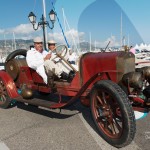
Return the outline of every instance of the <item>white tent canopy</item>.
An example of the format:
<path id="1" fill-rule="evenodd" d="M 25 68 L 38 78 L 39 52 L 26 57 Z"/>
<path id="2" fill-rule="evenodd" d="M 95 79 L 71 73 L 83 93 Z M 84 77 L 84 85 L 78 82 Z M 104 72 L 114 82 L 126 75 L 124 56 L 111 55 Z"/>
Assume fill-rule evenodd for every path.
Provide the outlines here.
<path id="1" fill-rule="evenodd" d="M 141 50 L 140 51 L 144 49 L 149 50 L 150 52 L 150 43 L 149 45 L 141 43 L 140 45 L 136 44 L 134 48 L 137 49 Z"/>

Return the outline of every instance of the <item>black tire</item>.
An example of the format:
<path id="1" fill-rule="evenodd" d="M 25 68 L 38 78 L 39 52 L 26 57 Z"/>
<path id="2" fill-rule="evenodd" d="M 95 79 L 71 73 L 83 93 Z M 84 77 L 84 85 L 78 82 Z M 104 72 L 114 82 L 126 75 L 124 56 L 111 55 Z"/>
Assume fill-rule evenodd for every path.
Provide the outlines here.
<path id="1" fill-rule="evenodd" d="M 0 77 L 0 108 L 4 108 L 5 109 L 9 107 L 11 103 L 11 99 L 12 100 L 9 96 L 4 82 Z"/>
<path id="2" fill-rule="evenodd" d="M 136 125 L 134 113 L 132 107 L 128 98 L 124 91 L 115 83 L 109 80 L 101 80 L 103 81 L 98 81 L 94 86 L 92 90 L 90 95 L 91 109 L 92 116 L 99 133 L 103 139 L 113 146 L 119 148 L 124 147 L 130 144 L 134 138 L 136 131 Z"/>
<path id="3" fill-rule="evenodd" d="M 23 49 L 19 49 L 14 51 L 8 55 L 5 61 L 5 63 L 12 59 L 14 59 L 16 56 L 21 55 L 25 57 L 26 57 L 27 51 L 28 50 Z"/>

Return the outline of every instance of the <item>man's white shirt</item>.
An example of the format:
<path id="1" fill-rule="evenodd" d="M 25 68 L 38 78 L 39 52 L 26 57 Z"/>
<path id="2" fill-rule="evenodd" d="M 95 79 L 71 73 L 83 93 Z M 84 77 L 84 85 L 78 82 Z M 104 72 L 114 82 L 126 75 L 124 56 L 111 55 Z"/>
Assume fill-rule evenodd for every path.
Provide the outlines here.
<path id="1" fill-rule="evenodd" d="M 48 53 L 47 51 L 43 50 L 43 52 L 41 53 L 34 49 L 30 49 L 32 50 L 28 50 L 27 53 L 27 57 L 26 58 L 28 66 L 36 70 L 39 66 L 44 65 L 44 56 L 45 58 Z"/>
<path id="2" fill-rule="evenodd" d="M 43 52 L 41 53 L 36 50 L 37 49 L 32 48 L 32 49 L 27 51 L 27 53 L 26 60 L 29 67 L 35 70 L 36 70 L 37 73 L 41 76 L 42 76 L 43 79 L 46 84 L 47 84 L 47 76 L 45 72 L 44 65 L 44 59 L 48 53 L 47 51 L 43 50 Z"/>

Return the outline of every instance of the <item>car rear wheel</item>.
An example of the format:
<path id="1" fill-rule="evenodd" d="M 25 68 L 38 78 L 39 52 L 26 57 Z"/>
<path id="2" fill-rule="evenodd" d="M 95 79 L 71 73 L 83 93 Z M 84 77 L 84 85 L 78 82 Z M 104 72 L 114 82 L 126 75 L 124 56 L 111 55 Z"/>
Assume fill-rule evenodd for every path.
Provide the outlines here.
<path id="1" fill-rule="evenodd" d="M 0 78 L 0 108 L 8 108 L 10 106 L 11 100 L 11 99 L 8 94 L 7 91 L 4 81 L 3 82 L 2 78 Z"/>
<path id="2" fill-rule="evenodd" d="M 116 84 L 113 82 L 109 80 L 104 80 L 97 82 L 94 86 L 91 92 L 90 98 L 91 100 L 91 110 L 92 116 L 98 130 L 98 132 L 102 137 L 105 140 L 110 144 L 115 147 L 120 148 L 129 145 L 134 138 L 136 130 L 136 126 L 134 113 L 132 107 L 128 98 L 124 91 Z"/>

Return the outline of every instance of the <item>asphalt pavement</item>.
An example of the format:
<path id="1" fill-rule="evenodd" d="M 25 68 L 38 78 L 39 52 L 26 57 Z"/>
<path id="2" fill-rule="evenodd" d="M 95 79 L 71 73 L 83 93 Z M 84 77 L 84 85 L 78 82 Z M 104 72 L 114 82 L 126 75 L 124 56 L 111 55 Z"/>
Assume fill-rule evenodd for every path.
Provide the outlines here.
<path id="1" fill-rule="evenodd" d="M 17 103 L 17 105 L 11 108 L 7 109 L 0 109 L 0 150 L 105 150 L 109 149 L 116 150 L 116 148 L 112 147 L 101 138 L 96 132 L 95 126 L 92 121 L 90 112 L 89 108 L 87 108 L 78 103 L 71 107 L 67 109 L 61 111 L 61 113 L 59 109 L 54 110 L 50 110 L 43 108 L 39 107 L 39 108 L 33 106 L 29 106 L 21 103 Z M 136 136 L 133 142 L 128 146 L 121 150 L 150 150 L 150 115 L 149 115 L 141 120 L 137 120 L 137 131 Z"/>

